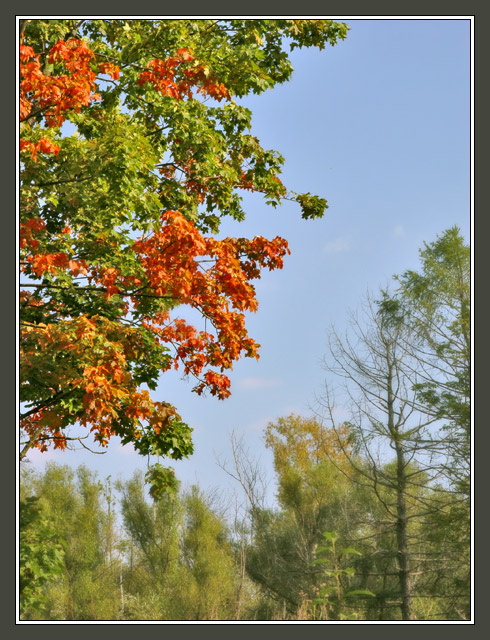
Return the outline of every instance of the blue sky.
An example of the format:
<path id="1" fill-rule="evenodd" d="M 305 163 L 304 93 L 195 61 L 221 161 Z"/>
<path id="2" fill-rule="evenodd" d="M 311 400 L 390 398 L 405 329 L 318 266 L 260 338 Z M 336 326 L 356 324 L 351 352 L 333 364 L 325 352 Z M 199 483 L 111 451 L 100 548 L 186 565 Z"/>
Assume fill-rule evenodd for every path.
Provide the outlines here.
<path id="1" fill-rule="evenodd" d="M 248 318 L 249 334 L 262 345 L 260 361 L 239 361 L 231 374 L 232 396 L 225 402 L 191 393 L 192 382 L 182 381 L 178 372 L 166 373 L 153 397 L 173 403 L 194 430 L 195 453 L 188 461 L 171 462 L 183 484 L 199 483 L 203 488 L 233 486 L 227 475 L 216 465 L 216 457 L 230 460 L 230 432 L 242 436 L 252 455 L 258 458 L 272 479 L 272 457 L 263 445 L 263 430 L 269 421 L 292 412 L 308 415 L 326 379 L 320 363 L 327 349 L 328 328 L 333 324 L 341 331 L 346 326 L 348 310 L 355 308 L 367 293 L 387 284 L 393 274 L 418 267 L 418 249 L 451 226 L 458 225 L 468 243 L 470 236 L 470 20 L 346 20 L 351 29 L 346 40 L 323 51 L 297 50 L 291 55 L 295 71 L 290 82 L 264 94 L 242 100 L 253 111 L 253 131 L 264 147 L 278 150 L 286 159 L 282 179 L 289 189 L 327 197 L 330 206 L 323 220 L 302 221 L 298 206 L 289 202 L 275 210 L 265 204 L 257 193 L 244 197 L 247 220 L 241 223 L 227 221 L 222 228 L 224 235 L 286 237 L 292 250 L 281 272 L 267 272 L 257 284 L 259 311 Z M 30 455 L 34 466 L 41 468 L 48 459 L 71 465 L 85 464 L 105 476 L 129 478 L 136 468 L 145 469 L 147 461 L 114 441 L 105 455 L 94 455 L 84 451 Z"/>

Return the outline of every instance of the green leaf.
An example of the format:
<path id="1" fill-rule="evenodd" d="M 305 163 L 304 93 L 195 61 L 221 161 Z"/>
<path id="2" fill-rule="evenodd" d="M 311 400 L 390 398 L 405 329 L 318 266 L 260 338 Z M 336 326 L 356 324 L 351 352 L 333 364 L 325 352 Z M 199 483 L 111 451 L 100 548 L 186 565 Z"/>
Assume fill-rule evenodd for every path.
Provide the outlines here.
<path id="1" fill-rule="evenodd" d="M 318 546 L 316 550 L 318 551 L 316 552 L 323 552 L 327 551 L 329 552 L 333 550 L 333 547 L 331 546 L 325 547 L 327 546 Z"/>
<path id="2" fill-rule="evenodd" d="M 339 538 L 339 535 L 335 532 L 323 532 L 323 534 L 322 534 L 326 539 L 331 541 L 334 542 Z"/>
<path id="3" fill-rule="evenodd" d="M 346 592 L 345 595 L 350 597 L 355 596 L 364 596 L 375 597 L 375 594 L 370 591 L 371 590 L 363 589 L 357 589 Z"/>
<path id="4" fill-rule="evenodd" d="M 344 554 L 350 554 L 363 555 L 359 551 L 352 547 L 349 547 L 341 549 L 339 553 Z"/>
<path id="5" fill-rule="evenodd" d="M 314 560 L 309 563 L 311 565 L 323 565 L 328 561 L 325 559 L 319 558 Z"/>

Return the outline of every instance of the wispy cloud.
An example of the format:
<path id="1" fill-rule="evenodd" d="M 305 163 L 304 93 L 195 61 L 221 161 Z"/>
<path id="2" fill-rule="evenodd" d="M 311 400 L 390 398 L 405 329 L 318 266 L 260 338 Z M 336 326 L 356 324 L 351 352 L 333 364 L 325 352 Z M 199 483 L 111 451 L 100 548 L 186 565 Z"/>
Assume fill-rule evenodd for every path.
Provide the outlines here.
<path id="1" fill-rule="evenodd" d="M 276 387 L 280 385 L 280 379 L 271 379 L 255 377 L 250 377 L 248 378 L 243 378 L 238 381 L 238 386 L 243 389 L 260 389 L 267 388 Z"/>
<path id="2" fill-rule="evenodd" d="M 246 424 L 240 432 L 242 435 L 248 432 L 262 433 L 266 428 L 269 423 L 274 421 L 274 416 L 267 418 L 261 418 L 255 421 Z"/>
<path id="3" fill-rule="evenodd" d="M 304 411 L 300 407 L 291 405 L 286 405 L 276 414 L 272 414 L 261 417 L 261 418 L 247 424 L 243 429 L 243 433 L 248 432 L 262 432 L 265 430 L 269 423 L 275 423 L 279 416 L 288 416 L 293 414 L 297 415 L 301 415 Z"/>
<path id="4" fill-rule="evenodd" d="M 130 444 L 123 445 L 119 443 L 116 448 L 115 450 L 118 455 L 125 456 L 137 455 L 135 450 L 133 446 Z"/>
<path id="5" fill-rule="evenodd" d="M 399 224 L 395 226 L 393 230 L 393 235 L 396 237 L 401 237 L 405 235 L 406 233 L 405 228 L 400 224 Z"/>
<path id="6" fill-rule="evenodd" d="M 60 452 L 49 448 L 46 452 L 42 452 L 38 449 L 34 448 L 29 450 L 26 457 L 31 463 L 36 464 L 41 464 L 50 461 L 55 460 L 60 458 L 61 456 Z"/>
<path id="7" fill-rule="evenodd" d="M 327 243 L 324 248 L 324 252 L 327 254 L 333 254 L 342 252 L 350 249 L 350 243 L 344 238 L 340 237 L 336 239 Z"/>

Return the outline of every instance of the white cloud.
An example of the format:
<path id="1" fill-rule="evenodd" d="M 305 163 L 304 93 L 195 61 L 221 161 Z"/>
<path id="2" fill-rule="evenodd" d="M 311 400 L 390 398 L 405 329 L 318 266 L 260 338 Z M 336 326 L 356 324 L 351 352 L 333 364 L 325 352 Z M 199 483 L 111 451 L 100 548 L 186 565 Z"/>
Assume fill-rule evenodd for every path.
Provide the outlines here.
<path id="1" fill-rule="evenodd" d="M 395 226 L 393 230 L 393 235 L 396 237 L 401 237 L 405 235 L 406 233 L 405 228 L 400 224 L 399 224 Z"/>
<path id="2" fill-rule="evenodd" d="M 328 254 L 333 254 L 342 252 L 350 249 L 350 243 L 345 239 L 340 237 L 335 240 L 331 241 L 326 244 L 324 248 L 324 252 Z"/>
<path id="3" fill-rule="evenodd" d="M 248 378 L 243 378 L 238 381 L 238 386 L 243 389 L 261 389 L 265 388 L 276 387 L 280 385 L 280 379 L 270 379 L 255 377 L 250 377 Z"/>

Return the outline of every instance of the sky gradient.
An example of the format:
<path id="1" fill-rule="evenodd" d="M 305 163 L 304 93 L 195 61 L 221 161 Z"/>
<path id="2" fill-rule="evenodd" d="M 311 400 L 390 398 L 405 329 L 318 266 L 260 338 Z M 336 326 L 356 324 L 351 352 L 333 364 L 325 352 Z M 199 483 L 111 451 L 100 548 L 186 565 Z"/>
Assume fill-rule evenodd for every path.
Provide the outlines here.
<path id="1" fill-rule="evenodd" d="M 291 81 L 264 94 L 240 101 L 253 111 L 252 131 L 266 148 L 276 149 L 286 158 L 282 180 L 292 190 L 326 197 L 330 206 L 322 220 L 302 221 L 298 205 L 288 202 L 275 210 L 264 203 L 258 193 L 244 196 L 247 219 L 241 223 L 225 221 L 220 235 L 285 237 L 292 251 L 281 272 L 265 273 L 257 285 L 259 312 L 248 317 L 249 334 L 262 345 L 260 361 L 241 360 L 230 374 L 232 396 L 224 401 L 191 393 L 192 382 L 183 381 L 178 372 L 165 373 L 153 398 L 174 403 L 184 420 L 194 428 L 195 453 L 188 461 L 169 462 L 184 485 L 198 482 L 202 488 L 233 486 L 231 479 L 216 465 L 216 457 L 230 460 L 230 433 L 243 437 L 253 456 L 260 458 L 265 471 L 272 476 L 272 459 L 263 442 L 263 430 L 269 421 L 292 412 L 308 415 L 326 379 L 321 363 L 327 349 L 328 328 L 333 324 L 342 333 L 350 309 L 355 309 L 366 294 L 388 284 L 393 274 L 418 267 L 418 249 L 451 226 L 458 225 L 468 243 L 470 236 L 470 20 L 346 20 L 351 29 L 346 40 L 323 51 L 297 50 L 291 55 L 295 70 Z M 146 460 L 114 441 L 105 455 L 94 455 L 84 451 L 29 455 L 34 465 L 40 469 L 48 459 L 75 466 L 82 463 L 106 476 L 129 478 L 135 469 L 146 469 Z"/>

